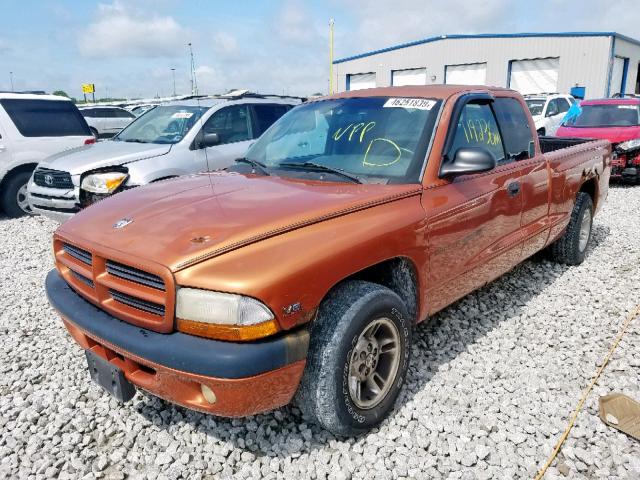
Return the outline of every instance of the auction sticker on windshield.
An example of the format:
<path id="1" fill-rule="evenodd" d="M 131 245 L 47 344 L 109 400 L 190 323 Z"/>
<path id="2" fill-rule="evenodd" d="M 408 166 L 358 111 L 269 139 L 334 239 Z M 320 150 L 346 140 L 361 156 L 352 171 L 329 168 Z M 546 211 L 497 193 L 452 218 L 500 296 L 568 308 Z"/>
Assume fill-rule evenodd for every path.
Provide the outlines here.
<path id="1" fill-rule="evenodd" d="M 391 98 L 387 100 L 383 106 L 383 108 L 399 108 L 412 109 L 427 110 L 431 110 L 437 101 L 420 98 Z"/>
<path id="2" fill-rule="evenodd" d="M 187 119 L 192 117 L 194 113 L 190 112 L 177 112 L 173 114 L 171 118 L 180 119 Z"/>

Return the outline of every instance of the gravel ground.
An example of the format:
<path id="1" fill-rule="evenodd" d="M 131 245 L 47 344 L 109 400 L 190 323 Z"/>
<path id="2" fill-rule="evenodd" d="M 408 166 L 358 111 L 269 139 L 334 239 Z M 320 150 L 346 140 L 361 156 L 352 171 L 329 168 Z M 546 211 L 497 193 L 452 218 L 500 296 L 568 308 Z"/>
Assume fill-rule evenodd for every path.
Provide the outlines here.
<path id="1" fill-rule="evenodd" d="M 230 420 L 194 413 L 140 393 L 127 405 L 120 405 L 90 382 L 82 350 L 74 344 L 47 302 L 43 290 L 44 276 L 51 265 L 50 238 L 55 225 L 41 218 L 0 219 L 0 433 L 0 478 L 301 478 L 531 478 L 544 463 L 566 425 L 572 411 L 626 317 L 640 299 L 634 293 L 640 279 L 640 188 L 614 187 L 604 211 L 596 218 L 591 252 L 582 266 L 569 268 L 538 259 L 526 262 L 505 276 L 440 313 L 430 324 L 418 327 L 411 370 L 395 411 L 381 427 L 358 439 L 340 440 L 306 422 L 294 406 L 242 420 Z M 597 416 L 598 396 L 620 391 L 640 400 L 640 319 L 635 320 L 588 400 L 570 436 L 546 478 L 640 478 L 640 443 L 604 425 Z"/>

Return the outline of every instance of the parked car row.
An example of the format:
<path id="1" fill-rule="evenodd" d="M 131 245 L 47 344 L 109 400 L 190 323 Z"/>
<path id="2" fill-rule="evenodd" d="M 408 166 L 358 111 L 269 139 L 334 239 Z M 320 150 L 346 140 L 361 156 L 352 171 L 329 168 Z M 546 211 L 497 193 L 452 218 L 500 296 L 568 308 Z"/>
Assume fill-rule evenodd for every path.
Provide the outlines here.
<path id="1" fill-rule="evenodd" d="M 157 181 L 202 171 L 218 170 L 229 166 L 244 155 L 250 143 L 260 136 L 272 123 L 300 101 L 292 99 L 253 96 L 239 99 L 217 98 L 184 101 L 157 106 L 138 118 L 112 139 L 92 146 L 52 156 L 38 165 L 28 185 L 28 199 L 33 211 L 61 222 L 71 217 L 81 209 L 115 193 Z M 46 183 L 47 178 L 55 179 L 54 183 Z"/>

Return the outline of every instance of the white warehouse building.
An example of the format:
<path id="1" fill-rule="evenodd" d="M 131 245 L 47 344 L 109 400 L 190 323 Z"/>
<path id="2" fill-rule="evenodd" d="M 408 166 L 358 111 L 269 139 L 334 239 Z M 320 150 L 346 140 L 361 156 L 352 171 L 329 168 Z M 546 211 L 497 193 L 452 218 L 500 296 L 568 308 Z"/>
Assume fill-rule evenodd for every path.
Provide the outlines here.
<path id="1" fill-rule="evenodd" d="M 572 93 L 581 98 L 609 97 L 618 94 L 640 93 L 640 41 L 612 32 L 568 32 L 557 33 L 482 34 L 474 35 L 442 35 L 352 56 L 334 61 L 334 81 L 338 91 L 397 85 L 421 85 L 441 83 L 470 85 L 478 84 L 513 88 L 524 94 L 547 93 Z"/>

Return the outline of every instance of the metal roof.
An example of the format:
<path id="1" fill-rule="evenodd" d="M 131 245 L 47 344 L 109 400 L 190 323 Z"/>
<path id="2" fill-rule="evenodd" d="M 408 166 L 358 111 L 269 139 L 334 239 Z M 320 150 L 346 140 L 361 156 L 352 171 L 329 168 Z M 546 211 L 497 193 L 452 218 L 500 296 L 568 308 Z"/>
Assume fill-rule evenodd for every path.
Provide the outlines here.
<path id="1" fill-rule="evenodd" d="M 498 34 L 494 33 L 478 34 L 464 34 L 442 35 L 430 37 L 423 39 L 396 45 L 385 48 L 359 54 L 335 60 L 333 63 L 336 64 L 404 48 L 429 43 L 450 39 L 471 39 L 494 38 L 514 38 L 547 37 L 612 37 L 627 41 L 640 46 L 640 41 L 615 32 L 569 32 L 543 33 L 525 32 L 523 33 L 510 33 Z"/>

